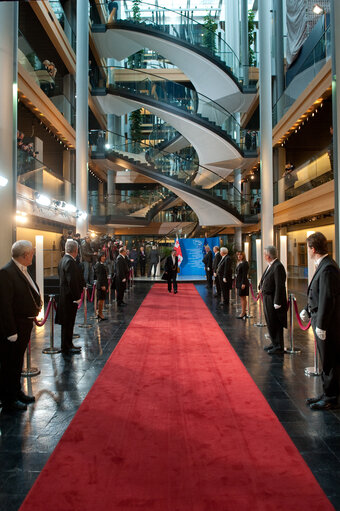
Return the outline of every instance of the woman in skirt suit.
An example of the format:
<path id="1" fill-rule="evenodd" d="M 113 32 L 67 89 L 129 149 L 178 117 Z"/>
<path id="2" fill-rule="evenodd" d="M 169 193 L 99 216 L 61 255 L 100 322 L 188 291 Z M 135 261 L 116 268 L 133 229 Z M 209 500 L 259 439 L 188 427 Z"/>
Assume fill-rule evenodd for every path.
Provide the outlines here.
<path id="1" fill-rule="evenodd" d="M 247 298 L 249 295 L 249 282 L 248 277 L 249 265 L 245 258 L 245 253 L 241 251 L 237 252 L 237 257 L 238 263 L 236 269 L 236 287 L 238 291 L 238 296 L 240 296 L 241 302 L 242 311 L 240 316 L 237 316 L 238 319 L 246 319 L 247 315 Z"/>
<path id="2" fill-rule="evenodd" d="M 105 264 L 106 256 L 105 252 L 100 252 L 98 255 L 98 261 L 95 266 L 95 272 L 97 283 L 97 299 L 98 305 L 97 318 L 100 322 L 108 319 L 103 316 L 103 309 L 108 288 L 108 283 L 107 268 Z"/>

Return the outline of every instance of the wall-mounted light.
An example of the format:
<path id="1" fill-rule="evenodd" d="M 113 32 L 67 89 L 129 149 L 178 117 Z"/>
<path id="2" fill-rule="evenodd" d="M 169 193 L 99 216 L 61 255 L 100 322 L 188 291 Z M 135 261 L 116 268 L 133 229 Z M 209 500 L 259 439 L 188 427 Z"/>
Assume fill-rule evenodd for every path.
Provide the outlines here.
<path id="1" fill-rule="evenodd" d="M 45 195 L 39 194 L 37 194 L 36 199 L 37 204 L 48 207 L 49 206 L 51 205 L 51 199 Z"/>
<path id="2" fill-rule="evenodd" d="M 313 7 L 313 13 L 317 15 L 320 15 L 324 13 L 324 9 L 320 6 L 317 4 L 316 3 Z"/>
<path id="3" fill-rule="evenodd" d="M 8 179 L 2 176 L 0 176 L 0 185 L 1 187 L 5 187 L 8 183 Z"/>

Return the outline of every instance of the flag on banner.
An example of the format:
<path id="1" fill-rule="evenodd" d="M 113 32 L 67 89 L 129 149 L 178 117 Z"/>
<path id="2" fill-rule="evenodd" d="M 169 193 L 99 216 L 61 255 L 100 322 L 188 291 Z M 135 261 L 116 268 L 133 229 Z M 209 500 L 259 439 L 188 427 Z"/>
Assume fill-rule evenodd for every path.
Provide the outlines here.
<path id="1" fill-rule="evenodd" d="M 205 237 L 202 249 L 203 256 L 205 256 L 206 253 L 205 248 L 207 244 L 208 246 L 208 242 L 206 234 L 205 233 Z"/>
<path id="2" fill-rule="evenodd" d="M 178 237 L 177 235 L 176 240 L 174 247 L 174 250 L 176 250 L 176 254 L 178 257 L 178 265 L 179 267 L 183 259 L 182 253 Z"/>

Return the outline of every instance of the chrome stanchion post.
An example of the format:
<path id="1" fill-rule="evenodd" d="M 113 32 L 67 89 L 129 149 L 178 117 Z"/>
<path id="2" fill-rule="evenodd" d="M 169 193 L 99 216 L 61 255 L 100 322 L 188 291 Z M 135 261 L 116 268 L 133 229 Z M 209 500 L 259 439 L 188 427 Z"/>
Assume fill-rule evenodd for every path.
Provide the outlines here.
<path id="1" fill-rule="evenodd" d="M 55 295 L 49 295 L 49 301 L 51 302 L 50 323 L 50 345 L 49 347 L 42 350 L 42 353 L 47 354 L 54 354 L 59 353 L 62 351 L 54 346 L 54 311 Z"/>
<path id="2" fill-rule="evenodd" d="M 254 323 L 254 326 L 259 327 L 265 327 L 266 325 L 266 323 L 263 323 L 262 314 L 262 301 L 261 297 L 262 297 L 261 293 L 259 293 L 258 304 L 259 302 L 259 318 L 257 323 Z"/>
<path id="3" fill-rule="evenodd" d="M 86 287 L 83 288 L 84 296 L 83 302 L 84 304 L 84 323 L 79 325 L 80 328 L 91 328 L 92 326 L 92 324 L 88 324 L 87 321 L 87 294 L 88 286 L 86 283 Z"/>
<path id="4" fill-rule="evenodd" d="M 24 377 L 29 377 L 36 376 L 40 374 L 40 370 L 39 369 L 35 367 L 31 367 L 31 344 L 30 346 L 31 341 L 29 341 L 26 351 L 26 368 L 23 369 L 21 375 Z"/>
<path id="5" fill-rule="evenodd" d="M 111 306 L 112 304 L 112 277 L 113 276 L 109 275 L 109 301 L 108 305 Z"/>
<path id="6" fill-rule="evenodd" d="M 249 288 L 248 305 L 248 313 L 246 317 L 247 318 L 253 318 L 253 315 L 251 313 L 251 298 L 252 300 L 251 291 L 250 289 L 252 284 L 251 281 L 251 280 L 249 277 Z"/>
<path id="7" fill-rule="evenodd" d="M 296 299 L 294 295 L 295 294 L 289 294 L 290 317 L 289 326 L 289 330 L 290 346 L 289 348 L 285 348 L 284 351 L 289 354 L 293 354 L 300 353 L 301 349 L 297 347 L 294 346 L 294 302 Z"/>
<path id="8" fill-rule="evenodd" d="M 93 307 L 93 315 L 89 318 L 92 319 L 96 319 L 97 317 L 97 282 L 95 279 L 93 283 L 94 288 L 94 292 Z"/>
<path id="9" fill-rule="evenodd" d="M 317 346 L 317 341 L 315 335 L 314 336 L 314 366 L 305 368 L 305 374 L 308 376 L 320 376 L 322 372 L 320 368 L 319 357 Z"/>

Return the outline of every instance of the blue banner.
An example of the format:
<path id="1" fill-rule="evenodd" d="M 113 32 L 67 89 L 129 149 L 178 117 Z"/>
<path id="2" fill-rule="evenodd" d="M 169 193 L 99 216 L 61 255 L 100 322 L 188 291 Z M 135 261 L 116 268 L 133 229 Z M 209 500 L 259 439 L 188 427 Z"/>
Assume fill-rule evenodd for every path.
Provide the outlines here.
<path id="1" fill-rule="evenodd" d="M 204 245 L 208 244 L 212 250 L 214 246 L 219 246 L 220 242 L 218 237 L 211 238 L 187 238 L 179 240 L 183 258 L 183 260 L 180 266 L 180 276 L 205 276 L 205 272 L 204 265 L 202 261 L 204 254 L 203 256 Z"/>

